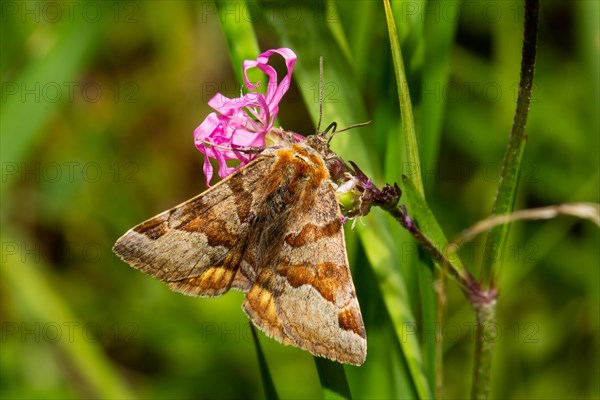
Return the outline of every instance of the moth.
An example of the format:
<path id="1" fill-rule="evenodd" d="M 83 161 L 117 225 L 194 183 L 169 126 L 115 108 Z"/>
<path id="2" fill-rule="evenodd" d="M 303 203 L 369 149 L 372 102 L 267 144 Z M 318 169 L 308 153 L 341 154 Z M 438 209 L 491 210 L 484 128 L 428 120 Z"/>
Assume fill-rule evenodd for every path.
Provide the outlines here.
<path id="1" fill-rule="evenodd" d="M 254 324 L 269 336 L 283 343 L 304 349 L 315 355 L 343 363 L 362 365 L 366 357 L 366 338 L 364 325 L 349 268 L 343 229 L 343 218 L 335 193 L 337 187 L 330 174 L 328 164 L 332 153 L 323 134 L 314 134 L 299 143 L 290 140 L 280 146 L 267 148 L 248 164 L 201 194 L 134 227 L 117 240 L 113 251 L 133 267 L 164 282 L 173 290 L 187 295 L 208 297 L 220 295 L 233 288 L 245 293 L 242 308 Z"/>

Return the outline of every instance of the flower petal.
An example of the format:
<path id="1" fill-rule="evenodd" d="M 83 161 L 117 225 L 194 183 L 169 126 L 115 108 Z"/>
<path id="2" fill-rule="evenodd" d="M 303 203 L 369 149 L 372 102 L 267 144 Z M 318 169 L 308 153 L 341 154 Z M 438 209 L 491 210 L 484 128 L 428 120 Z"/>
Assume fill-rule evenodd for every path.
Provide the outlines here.
<path id="1" fill-rule="evenodd" d="M 286 48 L 279 48 L 266 51 L 259 56 L 256 61 L 250 60 L 246 60 L 243 65 L 243 72 L 245 85 L 248 89 L 253 90 L 259 86 L 260 82 L 253 84 L 248 80 L 247 72 L 250 68 L 257 67 L 268 76 L 269 80 L 266 91 L 266 100 L 272 114 L 272 106 L 276 107 L 280 100 L 290 87 L 291 83 L 291 77 L 297 57 L 295 53 L 290 49 Z M 274 54 L 279 54 L 284 58 L 286 65 L 287 73 L 279 84 L 277 80 L 277 74 L 274 68 L 267 64 L 270 56 Z"/>
<path id="2" fill-rule="evenodd" d="M 265 135 L 272 128 L 278 112 L 278 103 L 289 88 L 291 83 L 291 76 L 296 59 L 296 55 L 291 49 L 281 48 L 267 51 L 263 53 L 255 60 L 246 60 L 243 65 L 244 83 L 249 90 L 256 90 L 261 83 L 252 84 L 248 79 L 247 72 L 250 68 L 257 67 L 268 76 L 268 82 L 265 95 L 256 91 L 248 93 L 238 98 L 231 99 L 218 92 L 208 103 L 215 111 L 209 114 L 206 118 L 194 131 L 194 139 L 196 147 L 205 155 L 203 170 L 207 179 L 208 187 L 214 171 L 209 158 L 215 158 L 219 165 L 218 171 L 219 177 L 224 178 L 250 161 L 256 156 L 252 153 L 244 152 L 240 148 L 249 147 L 256 148 L 265 147 Z M 269 59 L 272 54 L 279 54 L 284 58 L 288 72 L 278 84 L 276 70 L 268 64 Z M 238 159 L 241 164 L 237 167 L 231 167 L 227 165 L 227 160 Z"/>

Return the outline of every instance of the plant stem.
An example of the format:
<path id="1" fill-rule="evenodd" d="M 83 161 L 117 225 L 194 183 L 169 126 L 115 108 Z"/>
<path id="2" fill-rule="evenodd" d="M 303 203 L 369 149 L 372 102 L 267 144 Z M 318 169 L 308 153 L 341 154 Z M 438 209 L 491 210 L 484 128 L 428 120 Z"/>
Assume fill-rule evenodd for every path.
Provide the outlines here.
<path id="1" fill-rule="evenodd" d="M 487 399 L 489 394 L 490 386 L 491 369 L 494 345 L 497 333 L 495 329 L 496 323 L 496 308 L 497 290 L 493 288 L 485 290 L 478 284 L 471 289 L 471 293 L 470 300 L 476 316 L 475 338 L 474 377 L 471 396 L 472 399 Z"/>
<path id="2" fill-rule="evenodd" d="M 436 323 L 438 327 L 442 327 L 444 322 L 443 318 L 446 306 L 446 293 L 445 288 L 446 272 L 447 274 L 446 267 L 436 271 L 436 278 L 434 284 L 434 288 L 436 293 L 437 305 Z M 435 363 L 436 399 L 442 399 L 444 394 L 443 387 L 443 337 L 440 332 L 436 328 L 436 340 Z"/>
<path id="3" fill-rule="evenodd" d="M 513 210 L 520 172 L 522 157 L 527 139 L 525 132 L 525 127 L 531 99 L 533 84 L 539 11 L 539 0 L 525 0 L 525 17 L 520 80 L 516 111 L 501 171 L 501 178 L 492 212 L 496 215 L 509 213 Z M 471 395 L 472 399 L 487 399 L 490 391 L 494 338 L 490 338 L 485 330 L 495 325 L 496 315 L 496 301 L 497 297 L 496 280 L 497 269 L 495 268 L 491 252 L 501 250 L 504 245 L 509 225 L 503 224 L 492 229 L 487 239 L 484 251 L 481 282 L 471 289 L 469 298 L 476 315 L 476 329 L 473 379 Z"/>
<path id="4" fill-rule="evenodd" d="M 491 214 L 496 215 L 509 213 L 513 210 L 519 178 L 523 153 L 528 138 L 525 134 L 525 128 L 532 94 L 536 53 L 536 46 L 539 11 L 539 0 L 525 0 L 525 9 L 524 33 L 519 87 L 515 114 L 500 174 L 500 180 Z M 509 225 L 501 225 L 491 230 L 485 243 L 483 261 L 481 272 L 481 282 L 487 285 L 495 285 L 497 271 L 494 267 L 497 253 L 502 250 L 507 236 Z"/>

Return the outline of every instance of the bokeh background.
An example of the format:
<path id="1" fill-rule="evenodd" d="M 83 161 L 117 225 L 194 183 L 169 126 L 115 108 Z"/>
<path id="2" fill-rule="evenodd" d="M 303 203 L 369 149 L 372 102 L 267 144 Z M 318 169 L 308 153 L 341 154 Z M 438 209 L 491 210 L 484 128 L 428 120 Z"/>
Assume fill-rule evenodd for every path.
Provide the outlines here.
<path id="1" fill-rule="evenodd" d="M 344 158 L 356 161 L 378 184 L 396 181 L 415 170 L 403 162 L 398 101 L 387 29 L 381 1 L 219 3 L 199 1 L 81 2 L 1 2 L 1 181 L 1 398 L 259 398 L 264 396 L 254 343 L 237 291 L 215 299 L 190 298 L 170 292 L 166 286 L 120 262 L 111 252 L 113 242 L 130 227 L 205 190 L 201 155 L 193 145 L 192 132 L 210 111 L 206 103 L 218 90 L 231 98 L 240 95 L 240 53 L 252 59 L 267 48 L 291 47 L 298 56 L 294 85 L 280 106 L 279 125 L 306 135 L 314 132 L 318 111 L 318 56 L 325 57 L 324 122 L 337 121 L 341 127 L 372 119 L 373 125 L 339 135 L 332 145 Z M 490 213 L 515 106 L 523 25 L 522 1 L 419 1 L 393 2 L 414 110 L 428 203 L 449 239 Z M 513 224 L 506 248 L 500 254 L 500 296 L 491 392 L 494 398 L 599 398 L 599 233 L 591 222 L 562 217 L 554 220 Z M 351 390 L 356 398 L 416 398 L 414 364 L 434 394 L 434 369 L 431 352 L 436 326 L 443 339 L 444 391 L 446 398 L 468 397 L 473 359 L 473 314 L 452 280 L 447 280 L 447 300 L 442 326 L 429 314 L 432 288 L 421 272 L 431 261 L 380 209 L 347 229 L 349 258 L 367 330 L 369 351 L 364 367 L 345 367 Z M 516 209 L 576 201 L 599 202 L 600 9 L 597 1 L 542 1 L 535 86 L 527 128 L 528 135 Z M 271 341 L 259 335 L 278 394 L 286 398 L 318 398 L 323 395 L 312 355 Z M 478 238 L 461 251 L 463 259 L 477 276 L 483 238 Z M 384 301 L 393 272 L 395 294 L 405 300 L 392 305 Z M 393 328 L 389 314 L 400 312 L 406 317 L 404 326 Z M 407 353 L 406 343 L 416 343 L 421 352 Z"/>

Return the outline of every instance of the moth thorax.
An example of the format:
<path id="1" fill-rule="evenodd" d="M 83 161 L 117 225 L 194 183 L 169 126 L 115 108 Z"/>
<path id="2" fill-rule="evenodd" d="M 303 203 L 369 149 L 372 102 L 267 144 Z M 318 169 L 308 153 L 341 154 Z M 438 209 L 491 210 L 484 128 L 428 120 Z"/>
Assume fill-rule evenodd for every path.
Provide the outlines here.
<path id="1" fill-rule="evenodd" d="M 305 180 L 309 186 L 315 188 L 320 186 L 324 180 L 329 179 L 329 172 L 322 156 L 313 148 L 307 145 L 301 144 L 297 144 L 293 146 L 293 164 L 297 175 L 301 180 Z"/>

